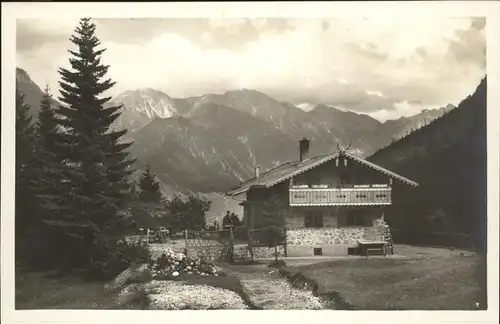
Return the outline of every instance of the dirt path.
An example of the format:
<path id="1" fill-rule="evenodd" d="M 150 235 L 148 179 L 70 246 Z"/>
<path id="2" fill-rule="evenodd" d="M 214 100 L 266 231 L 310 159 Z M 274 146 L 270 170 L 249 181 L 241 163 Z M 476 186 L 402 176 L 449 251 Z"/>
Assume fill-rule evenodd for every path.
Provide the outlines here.
<path id="1" fill-rule="evenodd" d="M 323 304 L 320 299 L 316 297 L 308 290 L 301 290 L 292 287 L 287 280 L 281 277 L 277 274 L 277 270 L 268 267 L 264 265 L 247 265 L 243 266 L 233 265 L 224 266 L 224 270 L 239 278 L 249 297 L 253 304 L 259 308 L 270 310 L 305 309 L 324 309 Z"/>

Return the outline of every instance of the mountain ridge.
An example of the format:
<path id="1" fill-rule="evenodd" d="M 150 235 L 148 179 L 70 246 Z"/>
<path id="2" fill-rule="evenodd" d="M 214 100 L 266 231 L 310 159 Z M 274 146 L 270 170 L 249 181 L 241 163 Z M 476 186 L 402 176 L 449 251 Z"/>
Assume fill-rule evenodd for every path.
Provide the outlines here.
<path id="1" fill-rule="evenodd" d="M 29 75 L 26 70 L 16 66 L 16 88 L 21 89 L 25 97 L 24 99 L 26 104 L 30 105 L 30 112 L 33 117 L 33 122 L 38 115 L 40 104 L 42 98 L 44 93 L 41 87 L 34 82 Z M 52 99 L 52 104 L 55 108 L 59 107 L 59 103 L 56 99 Z"/>
<path id="2" fill-rule="evenodd" d="M 131 140 L 135 142 L 131 149 L 132 154 L 137 157 L 139 167 L 151 162 L 153 172 L 159 176 L 170 191 L 189 192 L 224 192 L 227 188 L 252 175 L 255 164 L 260 164 L 263 169 L 272 167 L 287 160 L 298 159 L 297 141 L 304 136 L 311 139 L 311 156 L 335 150 L 337 141 L 343 144 L 351 143 L 355 154 L 365 156 L 394 140 L 396 132 L 401 132 L 418 124 L 424 116 L 407 117 L 385 124 L 365 114 L 360 114 L 323 105 L 317 105 L 307 112 L 290 103 L 279 101 L 259 91 L 249 89 L 231 90 L 221 94 L 206 94 L 198 97 L 174 98 L 163 92 L 152 88 L 142 88 L 123 92 L 113 98 L 109 105 L 122 105 L 122 113 L 113 126 L 129 130 L 123 140 Z M 42 91 L 30 78 L 26 71 L 19 69 L 17 87 L 29 90 L 31 105 L 41 99 Z"/>

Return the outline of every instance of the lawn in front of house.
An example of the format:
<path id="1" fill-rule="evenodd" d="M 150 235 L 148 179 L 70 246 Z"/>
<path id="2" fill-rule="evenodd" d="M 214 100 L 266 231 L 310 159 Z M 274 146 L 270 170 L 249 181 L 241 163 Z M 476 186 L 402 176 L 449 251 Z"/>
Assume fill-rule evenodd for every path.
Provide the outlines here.
<path id="1" fill-rule="evenodd" d="M 473 254 L 441 251 L 436 252 L 425 248 L 412 248 L 406 250 L 412 253 L 411 257 L 403 259 L 348 258 L 302 266 L 289 267 L 294 272 L 303 274 L 306 278 L 311 279 L 318 284 L 318 293 L 323 294 L 334 293 L 339 294 L 343 301 L 354 309 L 371 310 L 388 310 L 392 309 L 411 310 L 472 310 L 477 309 L 476 302 L 483 300 L 481 288 L 476 278 L 478 262 L 478 258 Z M 483 308 L 480 304 L 479 309 Z"/>
<path id="2" fill-rule="evenodd" d="M 115 293 L 111 293 L 104 288 L 105 283 L 99 282 L 88 282 L 73 276 L 57 277 L 56 279 L 46 272 L 37 272 L 26 270 L 16 269 L 15 278 L 15 309 L 19 310 L 32 309 L 113 309 Z"/>

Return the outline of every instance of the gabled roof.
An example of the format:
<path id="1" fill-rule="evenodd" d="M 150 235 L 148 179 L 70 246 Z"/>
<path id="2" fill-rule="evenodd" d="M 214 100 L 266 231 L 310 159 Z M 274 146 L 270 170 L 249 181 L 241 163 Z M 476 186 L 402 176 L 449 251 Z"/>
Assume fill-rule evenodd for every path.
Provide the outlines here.
<path id="1" fill-rule="evenodd" d="M 417 187 L 419 184 L 411 180 L 366 160 L 362 159 L 344 151 L 336 151 L 338 152 L 313 157 L 303 161 L 289 161 L 266 171 L 261 174 L 258 179 L 254 177 L 247 180 L 241 183 L 225 194 L 228 195 L 239 195 L 249 190 L 253 186 L 263 186 L 268 188 L 287 180 L 294 176 L 302 173 L 334 159 L 340 156 L 343 156 L 385 174 L 390 177 L 398 180 L 411 186 Z"/>

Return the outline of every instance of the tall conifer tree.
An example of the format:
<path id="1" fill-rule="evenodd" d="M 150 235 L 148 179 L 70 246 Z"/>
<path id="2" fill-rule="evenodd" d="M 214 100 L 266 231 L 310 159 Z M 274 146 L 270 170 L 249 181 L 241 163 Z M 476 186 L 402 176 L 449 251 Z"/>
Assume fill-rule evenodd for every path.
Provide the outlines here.
<path id="1" fill-rule="evenodd" d="M 63 182 L 68 189 L 61 207 L 67 210 L 60 217 L 47 222 L 76 241 L 81 253 L 79 263 L 93 263 L 97 258 L 104 257 L 102 251 L 116 234 L 120 234 L 127 197 L 130 191 L 130 184 L 128 180 L 134 160 L 129 159 L 127 149 L 132 143 L 121 143 L 120 139 L 127 131 L 112 131 L 110 127 L 120 113 L 121 106 L 109 107 L 104 106 L 111 98 L 102 95 L 116 83 L 104 78 L 109 67 L 101 63 L 101 56 L 105 49 L 98 49 L 100 43 L 95 34 L 96 26 L 87 18 L 82 18 L 70 40 L 78 49 L 69 51 L 72 56 L 69 60 L 72 70 L 59 68 L 61 93 L 60 100 L 63 104 L 58 111 L 60 117 L 56 120 L 63 130 L 60 135 L 60 140 L 66 144 L 62 154 L 65 158 L 62 171 L 64 175 Z"/>

